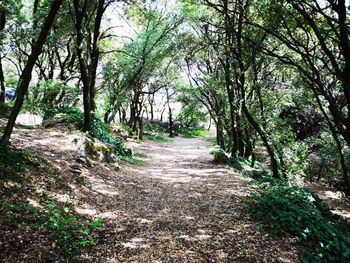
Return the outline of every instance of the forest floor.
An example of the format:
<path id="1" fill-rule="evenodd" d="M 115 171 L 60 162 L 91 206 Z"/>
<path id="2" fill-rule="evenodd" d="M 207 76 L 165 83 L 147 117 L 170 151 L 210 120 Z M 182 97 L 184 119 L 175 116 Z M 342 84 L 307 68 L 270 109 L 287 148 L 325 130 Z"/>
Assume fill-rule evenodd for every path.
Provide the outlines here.
<path id="1" fill-rule="evenodd" d="M 31 168 L 30 183 L 25 193 L 32 204 L 39 204 L 43 193 L 47 193 L 58 202 L 69 202 L 73 204 L 77 213 L 86 218 L 102 218 L 104 225 L 98 232 L 96 238 L 96 245 L 84 251 L 80 258 L 80 262 L 299 262 L 297 249 L 291 240 L 270 237 L 261 232 L 247 211 L 246 202 L 253 189 L 245 183 L 247 179 L 230 168 L 212 163 L 213 158 L 209 153 L 210 143 L 204 138 L 176 138 L 170 143 L 153 142 L 149 141 L 133 144 L 137 151 L 143 153 L 147 156 L 144 163 L 139 165 L 122 164 L 121 168 L 108 164 L 98 164 L 88 167 L 77 162 L 76 144 L 72 141 L 80 135 L 63 127 L 43 130 L 32 130 L 16 129 L 13 138 L 14 145 L 28 149 L 37 161 L 35 168 Z M 2 262 L 38 262 L 42 256 L 43 246 L 54 249 L 43 235 L 23 226 L 14 229 L 1 229 L 0 248 Z M 82 177 L 90 183 L 84 186 L 76 183 L 76 176 Z"/>

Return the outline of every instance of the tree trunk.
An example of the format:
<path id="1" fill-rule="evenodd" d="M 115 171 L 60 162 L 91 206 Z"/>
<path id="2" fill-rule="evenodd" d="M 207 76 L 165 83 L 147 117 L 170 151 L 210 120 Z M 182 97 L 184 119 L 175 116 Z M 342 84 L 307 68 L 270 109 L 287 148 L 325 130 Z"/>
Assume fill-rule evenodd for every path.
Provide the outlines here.
<path id="1" fill-rule="evenodd" d="M 0 55 L 0 89 L 1 87 L 0 92 L 0 103 L 5 103 L 5 91 L 6 93 L 5 85 L 5 81 L 3 69 L 2 65 L 2 61 L 1 54 Z"/>
<path id="2" fill-rule="evenodd" d="M 247 118 L 247 119 L 252 126 L 256 131 L 262 139 L 263 143 L 267 150 L 271 160 L 271 166 L 274 178 L 280 178 L 278 161 L 277 161 L 275 153 L 272 146 L 270 144 L 268 140 L 267 134 L 250 113 L 244 102 L 243 103 L 243 108 L 242 106 L 243 111 Z"/>
<path id="3" fill-rule="evenodd" d="M 2 64 L 2 60 L 1 53 L 0 54 L 0 103 L 5 103 L 5 82 L 3 70 Z M 6 6 L 1 8 L 0 9 L 0 33 L 2 32 L 5 27 L 6 21 Z M 1 40 L 0 43 L 0 48 L 2 48 L 3 44 Z M 7 4 L 7 1 L 5 1 L 5 4 Z"/>
<path id="4" fill-rule="evenodd" d="M 52 4 L 48 14 L 42 26 L 40 33 L 36 42 L 32 49 L 30 56 L 28 58 L 25 68 L 24 68 L 19 80 L 16 93 L 17 93 L 17 98 L 6 127 L 0 142 L 0 145 L 8 145 L 13 129 L 15 122 L 23 104 L 25 95 L 26 95 L 32 76 L 32 71 L 35 65 L 35 63 L 42 51 L 42 48 L 45 42 L 57 14 L 62 4 L 63 0 L 53 0 Z"/>
<path id="5" fill-rule="evenodd" d="M 223 117 L 219 114 L 217 117 L 217 123 L 216 127 L 217 135 L 217 144 L 221 147 L 219 148 L 224 149 L 225 145 L 224 140 L 224 124 Z"/>
<path id="6" fill-rule="evenodd" d="M 94 27 L 93 38 L 91 56 L 91 63 L 89 72 L 90 74 L 90 86 L 89 84 L 90 92 L 90 100 L 91 110 L 95 112 L 96 106 L 95 100 L 96 94 L 96 80 L 97 70 L 100 53 L 99 45 L 100 35 L 100 29 L 103 15 L 105 11 L 105 0 L 99 0 L 98 3 L 96 14 L 94 21 Z"/>

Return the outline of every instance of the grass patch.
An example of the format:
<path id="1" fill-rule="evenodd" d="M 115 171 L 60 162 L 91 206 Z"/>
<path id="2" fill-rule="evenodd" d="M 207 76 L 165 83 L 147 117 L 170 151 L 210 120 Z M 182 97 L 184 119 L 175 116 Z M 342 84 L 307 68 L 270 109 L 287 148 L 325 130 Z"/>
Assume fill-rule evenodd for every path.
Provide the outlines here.
<path id="1" fill-rule="evenodd" d="M 203 130 L 198 129 L 194 130 L 192 132 L 193 137 L 194 136 L 201 137 L 205 137 L 209 136 L 209 132 L 207 130 Z"/>
<path id="2" fill-rule="evenodd" d="M 121 160 L 133 165 L 141 165 L 146 163 L 146 161 L 145 160 L 141 160 L 136 158 L 132 156 L 124 156 L 119 158 L 121 159 Z"/>
<path id="3" fill-rule="evenodd" d="M 209 132 L 206 130 L 200 129 L 196 129 L 192 130 L 184 127 L 180 129 L 180 135 L 181 133 L 182 137 L 187 138 L 204 137 L 205 137 L 209 136 Z"/>
<path id="4" fill-rule="evenodd" d="M 136 157 L 143 158 L 147 158 L 147 155 L 143 153 L 137 152 L 135 152 L 134 155 Z"/>
<path id="5" fill-rule="evenodd" d="M 251 212 L 261 227 L 267 231 L 272 235 L 294 237 L 304 248 L 302 252 L 302 262 L 350 262 L 350 230 L 349 225 L 334 217 L 329 210 L 315 193 L 307 189 L 295 187 L 277 185 L 253 195 L 252 199 L 249 205 Z"/>
<path id="6" fill-rule="evenodd" d="M 157 134 L 145 133 L 144 136 L 146 138 L 149 140 L 159 142 L 169 143 L 174 141 L 172 139 L 159 134 Z"/>

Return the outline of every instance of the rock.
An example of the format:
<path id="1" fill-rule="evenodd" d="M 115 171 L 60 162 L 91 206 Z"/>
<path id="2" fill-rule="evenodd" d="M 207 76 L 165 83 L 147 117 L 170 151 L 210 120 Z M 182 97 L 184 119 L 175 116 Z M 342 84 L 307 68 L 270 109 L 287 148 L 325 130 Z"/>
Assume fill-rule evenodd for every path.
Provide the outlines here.
<path id="1" fill-rule="evenodd" d="M 68 114 L 60 113 L 53 116 L 53 117 L 47 120 L 44 120 L 42 124 L 44 128 L 50 128 L 56 126 L 58 124 L 64 123 L 66 119 L 67 115 Z"/>
<path id="2" fill-rule="evenodd" d="M 214 153 L 214 161 L 218 163 L 227 163 L 229 161 L 229 157 L 226 152 L 222 149 L 220 148 L 216 148 L 213 153 Z"/>
<path id="3" fill-rule="evenodd" d="M 78 159 L 75 160 L 79 161 L 77 162 L 90 164 L 93 162 L 100 162 L 113 163 L 117 161 L 117 159 L 115 155 L 114 154 L 114 147 L 111 145 L 105 144 L 95 139 L 88 135 L 87 135 L 82 138 L 78 140 Z"/>

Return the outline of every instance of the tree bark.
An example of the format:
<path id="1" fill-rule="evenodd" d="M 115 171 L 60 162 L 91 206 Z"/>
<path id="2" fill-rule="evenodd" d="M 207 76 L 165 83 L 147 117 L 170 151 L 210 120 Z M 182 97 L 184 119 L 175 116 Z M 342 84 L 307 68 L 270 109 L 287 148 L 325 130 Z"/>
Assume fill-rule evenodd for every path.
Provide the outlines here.
<path id="1" fill-rule="evenodd" d="M 262 139 L 263 143 L 267 150 L 271 160 L 271 166 L 273 174 L 273 177 L 278 178 L 280 178 L 278 161 L 277 160 L 273 147 L 270 145 L 267 134 L 266 133 L 263 128 L 259 124 L 250 113 L 247 107 L 243 101 L 243 105 L 242 109 L 249 122 L 259 135 Z"/>
<path id="2" fill-rule="evenodd" d="M 5 81 L 3 69 L 2 62 L 1 53 L 0 56 L 0 89 L 1 87 L 0 92 L 0 103 L 5 103 L 5 94 L 6 90 L 5 85 Z"/>
<path id="3" fill-rule="evenodd" d="M 51 6 L 48 14 L 44 22 L 39 35 L 33 47 L 30 55 L 28 59 L 25 67 L 21 75 L 17 88 L 17 96 L 15 104 L 2 137 L 0 143 L 0 145 L 4 146 L 8 145 L 13 129 L 15 122 L 23 104 L 25 95 L 26 95 L 32 76 L 32 71 L 35 65 L 35 63 L 42 51 L 42 48 L 45 42 L 57 14 L 62 4 L 63 0 L 54 0 Z"/>

